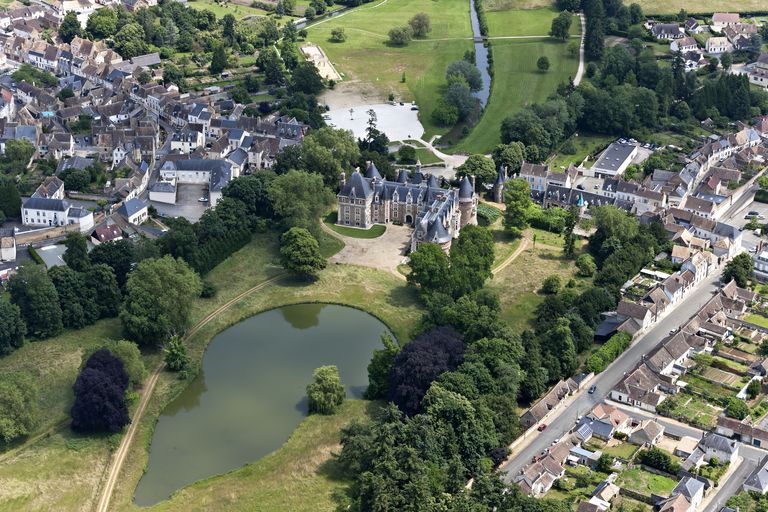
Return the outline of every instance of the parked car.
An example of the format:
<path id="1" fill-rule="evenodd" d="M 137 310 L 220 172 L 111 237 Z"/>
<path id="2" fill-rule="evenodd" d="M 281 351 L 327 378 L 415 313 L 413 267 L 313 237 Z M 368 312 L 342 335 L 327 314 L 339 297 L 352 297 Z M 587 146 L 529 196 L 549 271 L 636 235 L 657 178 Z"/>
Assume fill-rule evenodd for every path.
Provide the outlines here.
<path id="1" fill-rule="evenodd" d="M 590 394 L 594 394 L 595 390 L 596 392 L 596 387 L 597 386 L 593 385 L 589 388 L 588 393 Z"/>
<path id="2" fill-rule="evenodd" d="M 545 424 L 540 424 L 537 430 L 540 432 L 546 429 L 547 425 Z"/>
<path id="3" fill-rule="evenodd" d="M 417 106 L 412 106 L 411 109 L 411 111 L 419 111 L 419 107 Z"/>
<path id="4" fill-rule="evenodd" d="M 198 200 L 199 202 L 204 203 L 208 202 L 209 200 L 208 198 L 204 197 L 200 197 Z"/>

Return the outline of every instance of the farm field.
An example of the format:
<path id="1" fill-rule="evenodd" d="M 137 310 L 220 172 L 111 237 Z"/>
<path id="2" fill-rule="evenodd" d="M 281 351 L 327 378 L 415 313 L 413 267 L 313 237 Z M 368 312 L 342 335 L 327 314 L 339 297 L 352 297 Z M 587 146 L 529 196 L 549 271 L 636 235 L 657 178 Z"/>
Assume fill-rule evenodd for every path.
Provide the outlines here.
<path id="1" fill-rule="evenodd" d="M 637 0 L 643 9 L 645 14 L 671 14 L 678 13 L 682 8 L 689 13 L 735 12 L 748 12 L 765 10 L 766 6 L 764 0 L 656 0 Z M 631 4 L 634 0 L 624 0 L 625 5 Z"/>
<path id="2" fill-rule="evenodd" d="M 490 100 L 479 123 L 474 127 L 469 135 L 451 149 L 456 152 L 479 153 L 488 153 L 501 142 L 500 127 L 503 120 L 508 116 L 528 105 L 544 101 L 559 85 L 575 75 L 578 65 L 578 58 L 570 57 L 567 52 L 567 44 L 550 38 L 541 39 L 507 40 L 493 40 L 494 73 Z M 537 70 L 536 62 L 540 56 L 547 56 L 550 61 L 550 70 L 544 73 Z M 497 13 L 488 13 L 489 21 Z"/>
<path id="3" fill-rule="evenodd" d="M 350 82 L 359 81 L 372 84 L 384 99 L 391 93 L 403 101 L 415 100 L 420 107 L 420 120 L 425 129 L 425 139 L 443 131 L 432 123 L 431 115 L 445 85 L 445 71 L 450 63 L 461 59 L 466 51 L 472 49 L 472 36 L 469 14 L 469 4 L 462 0 L 390 0 L 385 3 L 372 3 L 336 17 L 321 21 L 308 28 L 308 42 L 319 44 L 339 72 Z M 413 15 L 425 11 L 430 17 L 432 30 L 424 40 L 414 40 L 405 47 L 393 47 L 386 44 L 389 29 L 405 24 Z M 343 43 L 329 42 L 333 28 L 343 28 L 348 39 Z"/>

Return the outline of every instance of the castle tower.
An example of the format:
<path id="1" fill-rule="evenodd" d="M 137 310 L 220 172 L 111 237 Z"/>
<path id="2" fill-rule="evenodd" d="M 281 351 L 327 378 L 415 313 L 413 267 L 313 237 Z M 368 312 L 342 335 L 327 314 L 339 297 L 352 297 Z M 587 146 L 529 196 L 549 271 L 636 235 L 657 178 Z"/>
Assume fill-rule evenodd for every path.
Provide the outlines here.
<path id="1" fill-rule="evenodd" d="M 468 224 L 477 224 L 477 198 L 472 185 L 472 181 L 474 181 L 474 175 L 471 182 L 469 176 L 465 176 L 462 181 L 459 188 L 459 213 L 460 215 L 459 228 L 461 228 Z"/>
<path id="2" fill-rule="evenodd" d="M 507 179 L 507 167 L 505 166 L 500 167 L 498 175 L 492 189 L 492 200 L 497 203 L 504 203 L 504 185 Z"/>

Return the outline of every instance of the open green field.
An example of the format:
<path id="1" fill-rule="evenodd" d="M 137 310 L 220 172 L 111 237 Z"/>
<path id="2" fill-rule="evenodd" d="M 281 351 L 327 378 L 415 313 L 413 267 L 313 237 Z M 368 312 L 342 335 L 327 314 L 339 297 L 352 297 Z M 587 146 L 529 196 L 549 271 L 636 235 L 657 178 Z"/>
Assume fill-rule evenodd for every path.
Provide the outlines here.
<path id="1" fill-rule="evenodd" d="M 460 152 L 488 154 L 500 141 L 500 127 L 503 120 L 508 116 L 526 106 L 543 101 L 562 83 L 575 76 L 578 65 L 578 58 L 570 57 L 566 49 L 567 44 L 550 38 L 541 39 L 507 40 L 494 40 L 492 45 L 494 61 L 494 74 L 490 99 L 481 119 L 468 136 L 457 144 L 452 150 Z M 536 63 L 540 56 L 548 56 L 551 66 L 547 72 L 538 71 Z M 489 20 L 497 13 L 488 13 Z"/>
<path id="2" fill-rule="evenodd" d="M 386 2 L 369 4 L 339 16 L 318 22 L 308 28 L 308 42 L 313 42 L 320 45 L 336 68 L 348 81 L 359 81 L 371 84 L 380 92 L 382 99 L 391 93 L 403 101 L 415 100 L 420 107 L 420 119 L 426 131 L 424 138 L 444 132 L 432 123 L 431 115 L 445 85 L 445 71 L 450 63 L 461 59 L 466 51 L 472 49 L 472 36 L 469 14 L 469 4 L 464 0 L 390 0 Z M 411 17 L 422 11 L 430 16 L 432 30 L 425 39 L 412 41 L 405 47 L 387 46 L 388 31 L 392 28 L 406 24 Z M 333 43 L 329 41 L 333 28 L 343 28 L 348 39 L 343 43 Z M 404 73 L 406 80 L 404 84 L 401 79 Z"/>
<path id="3" fill-rule="evenodd" d="M 386 230 L 386 226 L 381 224 L 376 224 L 368 229 L 361 229 L 350 227 L 336 225 L 337 216 L 337 212 L 331 212 L 324 220 L 325 225 L 332 230 L 342 235 L 354 238 L 369 239 L 376 238 L 382 235 Z"/>
<path id="4" fill-rule="evenodd" d="M 763 327 L 768 328 L 768 318 L 762 315 L 754 313 L 749 313 L 742 319 L 749 323 Z"/>
<path id="5" fill-rule="evenodd" d="M 486 12 L 490 37 L 507 36 L 547 36 L 550 30 L 552 20 L 560 13 L 553 7 L 536 9 L 515 9 Z M 578 35 L 580 31 L 580 22 L 574 15 L 570 31 L 571 35 Z"/>
<path id="6" fill-rule="evenodd" d="M 668 477 L 654 474 L 638 468 L 627 470 L 622 472 L 617 481 L 618 485 L 643 494 L 648 495 L 652 493 L 657 495 L 668 496 L 677 483 L 676 481 Z"/>
<path id="7" fill-rule="evenodd" d="M 69 331 L 52 339 L 28 344 L 17 352 L 0 359 L 0 372 L 29 369 L 41 385 L 43 414 L 38 431 L 52 433 L 13 452 L 0 448 L 0 511 L 51 510 L 64 511 L 91 510 L 109 460 L 110 449 L 119 440 L 100 436 L 85 437 L 72 434 L 65 422 L 72 403 L 72 388 L 84 351 L 105 339 L 120 339 L 119 321 L 111 319 L 79 331 Z M 337 417 L 305 420 L 286 447 L 241 473 L 233 472 L 205 483 L 206 492 L 228 497 L 233 486 L 242 492 L 242 508 L 250 510 L 332 510 L 335 506 L 331 492 L 344 483 L 336 481 L 325 463 L 336 445 L 339 426 L 364 415 L 364 404 L 352 402 Z M 205 326 L 187 342 L 193 366 L 199 365 L 208 342 L 220 331 L 237 322 L 267 309 L 300 302 L 329 302 L 349 305 L 373 313 L 391 328 L 401 342 L 410 338 L 422 314 L 414 291 L 403 281 L 387 273 L 368 268 L 334 265 L 324 271 L 316 282 L 309 284 L 282 277 L 238 302 Z M 195 301 L 191 320 L 195 323 L 235 297 L 270 278 L 284 274 L 279 266 L 276 234 L 254 235 L 254 240 L 208 274 L 205 279 L 214 284 L 219 292 L 214 298 Z M 112 510 L 131 509 L 133 491 L 145 467 L 154 423 L 162 410 L 188 383 L 167 372 L 162 374 L 136 435 L 113 497 Z M 341 242 L 330 237 L 320 237 L 326 255 L 339 250 Z M 159 363 L 159 352 L 145 354 L 145 364 L 150 371 Z M 187 502 L 160 504 L 165 509 L 189 511 Z M 243 475 L 258 475 L 247 488 L 242 486 Z M 311 446 L 306 459 L 298 460 L 296 454 Z M 286 500 L 282 506 L 275 505 L 281 498 Z M 206 508 L 205 500 L 196 502 Z"/>
<path id="8" fill-rule="evenodd" d="M 443 163 L 442 159 L 438 157 L 427 148 L 416 148 L 416 154 L 418 159 L 422 165 L 430 165 Z"/>
<path id="9" fill-rule="evenodd" d="M 645 14 L 674 14 L 683 9 L 690 13 L 734 12 L 747 12 L 762 11 L 766 10 L 765 0 L 623 0 L 626 5 L 636 2 L 641 5 Z"/>
<path id="10" fill-rule="evenodd" d="M 216 2 L 213 0 L 189 0 L 188 6 L 200 10 L 206 9 L 212 11 L 219 19 L 228 14 L 233 14 L 236 18 L 241 19 L 247 16 L 257 15 L 260 16 L 266 16 L 268 13 L 264 10 L 228 2 Z M 279 23 L 279 19 L 275 17 L 275 21 Z"/>
<path id="11" fill-rule="evenodd" d="M 569 140 L 576 152 L 572 154 L 566 154 L 560 151 L 552 156 L 548 162 L 551 168 L 555 170 L 568 168 L 569 164 L 579 165 L 586 157 L 595 153 L 609 145 L 616 138 L 604 135 L 580 134 L 575 134 L 569 138 Z"/>
<path id="12" fill-rule="evenodd" d="M 554 4 L 552 0 L 483 0 L 483 4 L 485 7 L 486 11 L 500 11 L 516 9 L 535 9 L 545 7 L 550 7 Z"/>

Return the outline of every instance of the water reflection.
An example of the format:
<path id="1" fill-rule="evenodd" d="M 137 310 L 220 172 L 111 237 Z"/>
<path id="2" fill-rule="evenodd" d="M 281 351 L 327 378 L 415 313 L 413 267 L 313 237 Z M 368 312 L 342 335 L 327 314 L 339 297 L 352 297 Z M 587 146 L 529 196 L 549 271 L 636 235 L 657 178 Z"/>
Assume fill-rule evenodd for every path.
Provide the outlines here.
<path id="1" fill-rule="evenodd" d="M 287 306 L 279 309 L 284 319 L 294 328 L 302 330 L 317 326 L 319 322 L 320 313 L 327 304 L 300 304 L 302 305 Z"/>

